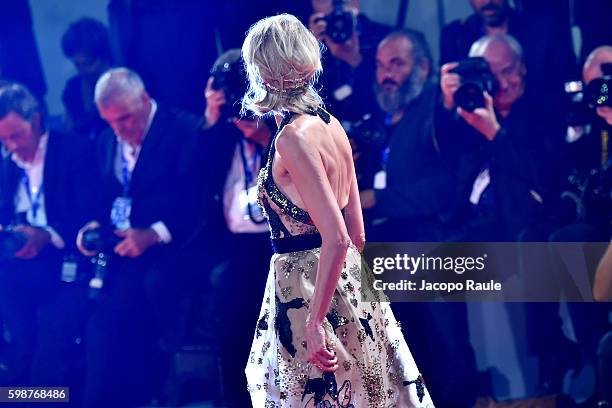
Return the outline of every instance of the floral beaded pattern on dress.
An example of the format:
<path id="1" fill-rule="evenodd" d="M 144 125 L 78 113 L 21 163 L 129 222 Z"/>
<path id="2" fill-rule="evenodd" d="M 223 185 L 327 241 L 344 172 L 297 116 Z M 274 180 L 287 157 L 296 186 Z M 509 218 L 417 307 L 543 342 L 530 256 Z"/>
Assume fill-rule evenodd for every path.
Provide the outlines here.
<path id="1" fill-rule="evenodd" d="M 320 251 L 317 249 L 274 255 L 253 343 L 246 370 L 254 407 L 311 407 L 315 408 L 384 407 L 422 407 L 433 406 L 421 377 L 404 340 L 400 328 L 386 302 L 360 302 L 361 285 L 359 260 L 360 256 L 355 248 L 351 247 L 326 319 L 325 331 L 338 356 L 338 370 L 332 374 L 325 374 L 307 361 L 307 345 L 305 341 L 304 325 L 314 289 Z"/>
<path id="2" fill-rule="evenodd" d="M 308 361 L 305 324 L 314 290 L 320 255 L 320 248 L 277 254 L 272 257 L 264 296 L 246 369 L 249 390 L 254 408 L 394 408 L 434 406 L 400 329 L 385 298 L 378 302 L 360 302 L 362 290 L 372 288 L 373 274 L 361 271 L 361 256 L 352 244 L 348 251 L 336 290 L 324 324 L 328 346 L 337 352 L 339 369 L 332 373 L 324 373 Z M 272 238 L 286 238 L 319 233 L 307 212 L 293 204 L 275 185 L 272 175 L 272 161 L 275 150 L 272 145 L 268 163 L 261 171 L 258 178 L 259 201 L 269 222 Z M 329 114 L 321 110 L 316 112 L 329 124 Z M 290 117 L 284 120 L 278 131 L 289 121 Z"/>

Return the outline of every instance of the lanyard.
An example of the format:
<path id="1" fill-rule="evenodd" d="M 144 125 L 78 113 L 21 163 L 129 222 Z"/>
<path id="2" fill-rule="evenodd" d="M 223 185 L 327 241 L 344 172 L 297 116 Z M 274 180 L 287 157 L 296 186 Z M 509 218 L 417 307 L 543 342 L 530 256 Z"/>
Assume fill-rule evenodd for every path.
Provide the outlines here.
<path id="1" fill-rule="evenodd" d="M 391 126 L 393 125 L 392 121 L 393 117 L 392 113 L 385 116 L 384 123 L 386 130 L 387 135 L 386 144 L 381 152 L 381 162 L 382 170 L 386 171 L 386 169 L 389 157 L 390 151 L 391 135 L 392 131 Z"/>
<path id="2" fill-rule="evenodd" d="M 129 187 L 131 176 L 128 166 L 127 160 L 124 154 L 123 145 L 121 147 L 121 163 L 123 191 L 123 193 L 124 197 L 128 197 L 129 189 Z"/>
<path id="3" fill-rule="evenodd" d="M 260 157 L 259 151 L 257 149 L 254 158 L 253 156 L 253 161 L 252 166 L 249 166 L 245 151 L 244 143 L 247 143 L 242 138 L 239 142 L 242 162 L 245 175 L 245 186 L 244 188 L 247 199 L 247 207 L 248 215 L 251 221 L 255 224 L 261 224 L 267 221 L 265 218 L 260 219 L 256 219 L 254 215 L 254 209 L 252 208 L 252 204 L 249 200 L 249 192 L 250 186 L 254 179 L 254 174 L 258 166 L 258 160 Z M 256 208 L 255 211 L 259 210 L 257 206 L 259 204 L 253 204 Z"/>
<path id="4" fill-rule="evenodd" d="M 23 177 L 23 181 L 27 194 L 27 196 L 31 206 L 32 214 L 33 218 L 36 219 L 38 210 L 40 207 L 43 190 L 43 185 L 41 184 L 38 190 L 35 195 L 32 195 L 31 185 L 28 177 L 26 172 L 24 171 Z"/>
<path id="5" fill-rule="evenodd" d="M 249 165 L 249 161 L 246 156 L 245 149 L 244 145 L 245 141 L 241 139 L 239 143 L 242 162 L 245 175 L 245 189 L 249 188 L 254 179 L 254 174 L 258 165 L 259 153 L 256 151 L 255 155 L 252 161 L 252 165 Z"/>

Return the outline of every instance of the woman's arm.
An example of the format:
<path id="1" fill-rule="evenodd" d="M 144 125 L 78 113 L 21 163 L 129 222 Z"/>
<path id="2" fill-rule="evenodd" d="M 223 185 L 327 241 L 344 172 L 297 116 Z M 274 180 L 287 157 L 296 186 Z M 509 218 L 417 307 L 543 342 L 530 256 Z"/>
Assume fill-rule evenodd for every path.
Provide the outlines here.
<path id="1" fill-rule="evenodd" d="M 330 306 L 333 295 L 336 289 L 349 245 L 350 239 L 341 213 L 329 182 L 319 151 L 311 142 L 318 137 L 316 128 L 309 130 L 308 136 L 288 125 L 278 139 L 276 147 L 283 163 L 304 202 L 305 206 L 322 237 L 322 243 L 319 264 L 313 297 L 310 303 L 310 308 L 306 331 L 309 360 L 318 365 L 322 370 L 333 371 L 337 368 L 337 361 L 325 344 L 325 334 L 322 325 Z"/>
<path id="2" fill-rule="evenodd" d="M 353 243 L 361 253 L 365 245 L 365 233 L 363 217 L 357 180 L 353 169 L 352 175 L 352 179 L 348 205 L 346 209 L 346 223 L 349 235 Z"/>

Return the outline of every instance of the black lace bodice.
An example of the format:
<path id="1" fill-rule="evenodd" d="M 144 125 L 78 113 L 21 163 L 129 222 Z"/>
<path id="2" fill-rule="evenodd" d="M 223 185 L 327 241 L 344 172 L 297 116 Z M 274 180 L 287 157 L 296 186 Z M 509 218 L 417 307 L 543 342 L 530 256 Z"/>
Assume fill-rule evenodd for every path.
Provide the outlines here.
<path id="1" fill-rule="evenodd" d="M 265 215 L 268 220 L 272 238 L 283 238 L 296 235 L 317 234 L 318 231 L 307 211 L 295 205 L 278 187 L 274 181 L 272 173 L 272 166 L 276 150 L 275 143 L 277 137 L 284 127 L 295 117 L 296 113 L 290 112 L 284 118 L 271 142 L 268 159 L 266 165 L 260 170 L 258 178 L 258 201 L 263 210 Z M 325 123 L 329 124 L 331 120 L 330 114 L 321 107 L 308 113 L 308 114 L 320 116 Z"/>

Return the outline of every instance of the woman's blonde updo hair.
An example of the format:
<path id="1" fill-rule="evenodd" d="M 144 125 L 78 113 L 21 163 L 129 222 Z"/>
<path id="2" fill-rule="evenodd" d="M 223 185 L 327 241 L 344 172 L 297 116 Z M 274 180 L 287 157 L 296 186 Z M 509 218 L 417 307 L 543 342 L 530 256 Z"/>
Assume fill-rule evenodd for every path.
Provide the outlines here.
<path id="1" fill-rule="evenodd" d="M 251 27 L 243 44 L 242 53 L 248 78 L 249 86 L 242 103 L 242 112 L 251 111 L 258 116 L 286 111 L 304 112 L 311 111 L 322 104 L 322 99 L 314 88 L 314 84 L 321 70 L 321 51 L 319 43 L 311 32 L 293 15 L 283 14 L 260 20 Z"/>

